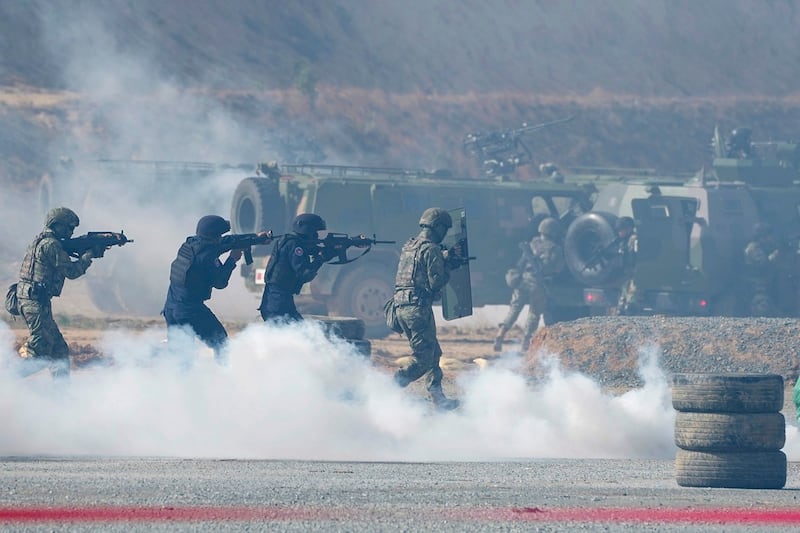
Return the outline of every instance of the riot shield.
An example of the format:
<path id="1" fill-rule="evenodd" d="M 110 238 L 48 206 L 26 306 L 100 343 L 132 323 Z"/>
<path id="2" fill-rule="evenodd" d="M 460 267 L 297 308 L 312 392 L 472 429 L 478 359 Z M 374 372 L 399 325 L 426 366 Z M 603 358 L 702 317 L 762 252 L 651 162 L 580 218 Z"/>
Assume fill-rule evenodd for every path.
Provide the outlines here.
<path id="1" fill-rule="evenodd" d="M 443 291 L 442 300 L 442 312 L 445 320 L 452 320 L 472 315 L 472 295 L 469 262 L 465 262 L 462 266 L 450 272 L 450 278 Z M 467 232 L 467 221 L 465 208 L 459 208 L 449 211 L 453 221 L 453 226 L 445 238 L 443 244 L 448 249 L 458 244 L 461 248 L 460 252 L 463 257 L 469 257 L 469 250 Z"/>

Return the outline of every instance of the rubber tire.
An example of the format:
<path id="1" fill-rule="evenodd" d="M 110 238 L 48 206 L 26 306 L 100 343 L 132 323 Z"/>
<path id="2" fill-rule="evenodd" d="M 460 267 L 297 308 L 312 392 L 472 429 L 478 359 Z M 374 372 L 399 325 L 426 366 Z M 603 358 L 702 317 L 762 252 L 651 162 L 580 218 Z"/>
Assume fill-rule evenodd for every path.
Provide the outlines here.
<path id="1" fill-rule="evenodd" d="M 382 338 L 391 333 L 385 322 L 384 305 L 394 291 L 394 272 L 382 264 L 374 261 L 360 263 L 354 263 L 350 271 L 342 275 L 337 281 L 330 299 L 327 304 L 329 310 L 332 315 L 357 317 L 364 321 L 366 328 L 366 336 L 370 338 Z"/>
<path id="2" fill-rule="evenodd" d="M 233 233 L 256 233 L 261 231 L 272 230 L 275 235 L 283 233 L 287 224 L 285 203 L 280 194 L 277 181 L 269 178 L 250 177 L 242 180 L 237 186 L 233 196 L 231 212 L 231 224 Z"/>
<path id="3" fill-rule="evenodd" d="M 710 452 L 780 451 L 785 443 L 785 419 L 781 413 L 705 413 L 679 412 L 676 417 L 675 426 L 675 445 L 684 450 Z"/>
<path id="4" fill-rule="evenodd" d="M 784 398 L 784 382 L 782 376 L 775 374 L 748 374 L 744 373 L 714 374 L 697 373 L 699 374 L 674 374 L 672 381 L 672 405 L 675 410 L 683 412 L 729 413 L 774 413 L 782 410 Z"/>
<path id="5" fill-rule="evenodd" d="M 678 449 L 675 464 L 677 485 L 684 487 L 744 488 L 757 489 L 779 489 L 785 486 L 787 474 L 787 463 L 786 456 L 782 451 L 764 452 L 748 452 L 712 453 L 682 450 Z"/>
<path id="6" fill-rule="evenodd" d="M 365 333 L 365 326 L 364 321 L 358 318 L 350 317 L 336 317 L 312 315 L 308 315 L 307 318 L 316 320 L 322 323 L 326 331 L 330 334 L 346 340 L 360 340 L 364 339 Z"/>
<path id="7" fill-rule="evenodd" d="M 616 216 L 600 211 L 586 213 L 580 216 L 569 226 L 564 241 L 564 252 L 566 265 L 577 281 L 588 286 L 603 286 L 621 283 L 622 270 L 619 266 L 603 262 L 597 263 L 591 268 L 587 267 L 589 261 L 597 250 L 609 247 L 617 237 L 615 229 Z"/>

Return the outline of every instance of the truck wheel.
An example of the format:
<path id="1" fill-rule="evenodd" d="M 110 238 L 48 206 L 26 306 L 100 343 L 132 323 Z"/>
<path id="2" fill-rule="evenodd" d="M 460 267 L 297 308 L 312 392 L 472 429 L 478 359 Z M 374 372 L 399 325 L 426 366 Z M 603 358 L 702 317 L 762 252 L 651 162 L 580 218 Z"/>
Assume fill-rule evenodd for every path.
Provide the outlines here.
<path id="1" fill-rule="evenodd" d="M 347 273 L 337 282 L 331 298 L 328 302 L 328 309 L 333 315 L 358 317 L 364 321 L 366 328 L 366 335 L 372 338 L 385 336 L 390 332 L 386 325 L 383 307 L 394 291 L 393 274 L 382 264 L 375 262 L 369 262 L 357 266 Z"/>
<path id="2" fill-rule="evenodd" d="M 750 413 L 770 413 L 779 412 L 783 406 L 784 388 L 782 376 L 775 374 L 711 374 L 700 373 L 696 374 L 677 374 L 672 377 L 672 403 L 675 410 L 685 412 Z"/>
<path id="3" fill-rule="evenodd" d="M 567 266 L 577 280 L 585 285 L 594 286 L 601 286 L 620 281 L 621 271 L 621 266 L 614 262 L 603 260 L 598 254 L 609 248 L 616 238 L 614 227 L 616 219 L 614 215 L 603 212 L 589 212 L 578 217 L 568 228 L 564 242 L 564 253 Z"/>
<path id="4" fill-rule="evenodd" d="M 678 449 L 676 456 L 676 481 L 679 486 L 688 487 L 748 488 L 753 489 L 780 489 L 786 484 L 787 462 L 785 454 L 780 451 L 768 452 L 710 453 L 684 450 Z"/>
<path id="5" fill-rule="evenodd" d="M 677 412 L 675 424 L 675 445 L 684 450 L 709 452 L 752 451 L 779 451 L 785 445 L 785 419 L 781 413 L 709 413 Z"/>
<path id="6" fill-rule="evenodd" d="M 286 222 L 286 208 L 280 193 L 277 181 L 266 178 L 249 177 L 243 180 L 237 185 L 233 196 L 231 216 L 232 232 L 237 233 L 255 233 L 271 229 L 275 234 L 283 233 Z"/>

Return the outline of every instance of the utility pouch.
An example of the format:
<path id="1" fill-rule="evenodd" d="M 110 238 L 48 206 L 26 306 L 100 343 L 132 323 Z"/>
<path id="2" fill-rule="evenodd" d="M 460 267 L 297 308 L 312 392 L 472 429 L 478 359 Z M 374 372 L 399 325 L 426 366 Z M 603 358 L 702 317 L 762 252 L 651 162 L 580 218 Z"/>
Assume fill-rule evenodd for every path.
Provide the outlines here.
<path id="1" fill-rule="evenodd" d="M 397 333 L 402 333 L 403 331 L 397 316 L 396 309 L 394 302 L 394 298 L 392 295 L 387 301 L 384 305 L 384 309 L 386 324 L 388 328 Z"/>
<path id="2" fill-rule="evenodd" d="M 5 299 L 5 307 L 9 314 L 15 316 L 19 316 L 20 314 L 17 295 L 17 282 L 9 286 Z"/>

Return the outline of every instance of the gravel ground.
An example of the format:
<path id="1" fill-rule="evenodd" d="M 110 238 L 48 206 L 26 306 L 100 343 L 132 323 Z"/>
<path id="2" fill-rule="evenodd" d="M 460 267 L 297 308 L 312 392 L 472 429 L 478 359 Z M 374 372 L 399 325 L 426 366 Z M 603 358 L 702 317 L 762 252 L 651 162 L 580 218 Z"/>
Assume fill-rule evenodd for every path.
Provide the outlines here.
<path id="1" fill-rule="evenodd" d="M 782 375 L 789 386 L 797 379 L 800 362 L 800 320 L 783 318 L 663 317 L 592 317 L 542 328 L 535 334 L 528 357 L 529 370 L 536 374 L 540 362 L 547 353 L 557 353 L 564 369 L 581 371 L 609 387 L 628 387 L 640 385 L 642 381 L 637 372 L 638 362 L 642 354 L 657 350 L 660 367 L 671 373 L 707 372 L 712 373 L 746 372 L 751 373 L 773 373 Z"/>

